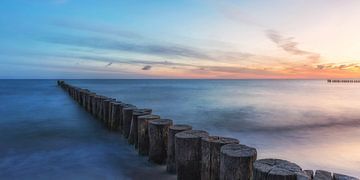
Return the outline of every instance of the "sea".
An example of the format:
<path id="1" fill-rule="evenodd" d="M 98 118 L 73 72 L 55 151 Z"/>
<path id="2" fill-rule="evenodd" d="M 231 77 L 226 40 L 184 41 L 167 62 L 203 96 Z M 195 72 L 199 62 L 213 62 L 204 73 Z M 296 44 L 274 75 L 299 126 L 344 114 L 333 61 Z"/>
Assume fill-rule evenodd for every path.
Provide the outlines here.
<path id="1" fill-rule="evenodd" d="M 329 83 L 325 80 L 169 80 L 141 79 L 103 80 L 64 80 L 69 84 L 88 89 L 99 94 L 115 98 L 120 101 L 135 105 L 140 108 L 151 108 L 154 114 L 173 120 L 175 124 L 192 124 L 193 129 L 206 130 L 212 135 L 238 138 L 242 144 L 257 148 L 258 158 L 278 158 L 293 162 L 305 169 L 317 170 L 318 169 L 360 177 L 360 83 Z M 165 167 L 152 164 L 144 157 L 138 156 L 136 152 L 119 133 L 108 131 L 104 125 L 89 114 L 64 91 L 56 85 L 56 80 L 0 80 L 0 179 L 176 179 L 176 175 L 166 174 Z"/>

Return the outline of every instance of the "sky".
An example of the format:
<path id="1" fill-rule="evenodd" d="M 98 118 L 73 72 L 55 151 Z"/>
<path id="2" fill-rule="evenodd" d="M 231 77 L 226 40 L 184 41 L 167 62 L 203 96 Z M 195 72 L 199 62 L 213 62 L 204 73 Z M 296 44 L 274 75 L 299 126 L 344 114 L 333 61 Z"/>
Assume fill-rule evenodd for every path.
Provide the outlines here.
<path id="1" fill-rule="evenodd" d="M 258 0 L 181 0 L 177 1 L 161 0 L 151 1 L 143 0 L 4 0 L 0 2 L 0 79 L 32 78 L 109 78 L 113 79 L 152 78 L 259 79 L 314 79 L 337 78 L 360 78 L 360 0 L 274 0 L 270 1 Z"/>

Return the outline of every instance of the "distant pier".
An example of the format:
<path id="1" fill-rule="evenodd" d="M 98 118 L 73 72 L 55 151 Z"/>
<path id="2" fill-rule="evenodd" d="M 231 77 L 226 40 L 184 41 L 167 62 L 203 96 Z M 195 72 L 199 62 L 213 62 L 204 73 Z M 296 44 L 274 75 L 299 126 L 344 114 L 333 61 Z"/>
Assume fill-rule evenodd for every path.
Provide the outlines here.
<path id="1" fill-rule="evenodd" d="M 201 130 L 193 130 L 191 125 L 177 124 L 170 119 L 161 119 L 159 115 L 152 114 L 152 109 L 146 108 L 138 108 L 137 106 L 130 104 L 92 92 L 88 89 L 84 89 L 70 85 L 63 81 L 57 81 L 58 85 L 68 93 L 73 99 L 96 119 L 103 123 L 110 131 L 115 131 L 123 135 L 134 148 L 140 156 L 148 156 L 148 160 L 155 164 L 167 166 L 166 172 L 177 174 L 177 180 L 313 180 L 360 180 L 357 178 L 321 170 L 304 170 L 296 164 L 285 160 L 269 158 L 257 160 L 257 151 L 255 148 L 240 144 L 239 140 L 227 137 L 212 136 L 208 132 Z M 360 80 L 328 80 L 328 82 L 355 82 L 359 83 Z"/>
<path id="2" fill-rule="evenodd" d="M 339 80 L 333 79 L 328 79 L 327 82 L 330 83 L 360 83 L 360 80 L 353 80 L 339 79 L 341 80 L 337 79 Z"/>

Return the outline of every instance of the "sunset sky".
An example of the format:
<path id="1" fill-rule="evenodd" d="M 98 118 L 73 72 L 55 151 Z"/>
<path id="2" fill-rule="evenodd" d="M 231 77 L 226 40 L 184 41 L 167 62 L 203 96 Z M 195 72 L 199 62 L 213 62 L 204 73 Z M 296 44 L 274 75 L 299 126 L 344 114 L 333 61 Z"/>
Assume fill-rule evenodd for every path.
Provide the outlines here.
<path id="1" fill-rule="evenodd" d="M 145 0 L 14 0 L 2 0 L 0 6 L 0 78 L 222 78 L 343 78 L 360 78 L 360 0 L 254 0 L 248 1 L 232 0 L 181 0 L 177 1 L 161 0 L 151 1 Z"/>

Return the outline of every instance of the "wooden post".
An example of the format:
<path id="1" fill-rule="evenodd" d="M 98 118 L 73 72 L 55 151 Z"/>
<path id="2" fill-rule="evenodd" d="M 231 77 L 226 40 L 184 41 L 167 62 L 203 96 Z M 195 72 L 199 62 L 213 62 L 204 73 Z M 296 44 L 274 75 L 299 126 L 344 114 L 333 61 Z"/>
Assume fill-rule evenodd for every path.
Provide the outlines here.
<path id="1" fill-rule="evenodd" d="M 313 179 L 314 173 L 314 171 L 312 170 L 304 170 L 304 173 L 309 177 L 311 178 L 309 179 Z"/>
<path id="2" fill-rule="evenodd" d="M 220 180 L 239 180 L 237 179 L 246 180 L 250 180 L 252 176 L 253 170 L 253 162 L 256 160 L 257 156 L 257 152 L 255 148 L 254 148 L 239 144 L 230 144 L 222 146 L 221 150 L 220 159 Z"/>
<path id="3" fill-rule="evenodd" d="M 121 109 L 122 103 L 120 102 L 118 102 L 113 104 L 112 113 L 113 111 L 112 116 L 112 122 L 110 128 L 111 130 L 115 130 L 115 131 L 119 130 L 121 115 L 122 114 L 121 111 L 122 107 Z"/>
<path id="4" fill-rule="evenodd" d="M 102 120 L 105 124 L 107 120 L 109 115 L 109 111 L 108 113 L 109 109 L 110 99 L 106 99 L 102 101 Z"/>
<path id="5" fill-rule="evenodd" d="M 120 133 L 123 134 L 124 134 L 124 109 L 130 107 L 134 107 L 136 110 L 136 106 L 129 104 L 121 103 L 120 108 L 120 118 L 119 125 Z"/>
<path id="6" fill-rule="evenodd" d="M 167 148 L 168 136 L 169 128 L 173 123 L 173 121 L 169 119 L 157 119 L 159 120 L 154 120 L 149 122 L 148 128 L 149 138 L 149 161 L 158 164 L 164 164 L 166 163 L 167 153 Z"/>
<path id="7" fill-rule="evenodd" d="M 168 141 L 167 146 L 168 144 L 167 151 L 167 172 L 174 173 L 176 173 L 176 169 L 175 152 L 175 134 L 184 131 L 193 129 L 192 128 L 192 127 L 188 125 L 177 124 L 169 127 Z"/>
<path id="8" fill-rule="evenodd" d="M 99 99 L 97 107 L 98 107 L 97 110 L 97 118 L 100 120 L 104 119 L 103 118 L 103 112 L 102 114 L 103 110 L 103 101 L 107 99 L 105 98 L 107 97 L 101 96 Z"/>
<path id="9" fill-rule="evenodd" d="M 360 180 L 357 178 L 341 174 L 335 173 L 333 175 L 333 180 Z"/>
<path id="10" fill-rule="evenodd" d="M 201 145 L 202 154 L 201 167 L 201 179 L 204 180 L 218 180 L 220 177 L 220 150 L 223 145 L 230 144 L 239 144 L 239 140 L 232 138 L 223 137 L 215 136 L 210 136 L 202 138 Z"/>
<path id="11" fill-rule="evenodd" d="M 156 115 L 145 115 L 143 116 L 139 116 L 138 119 L 138 153 L 143 156 L 148 155 L 149 151 L 149 140 L 148 129 L 148 125 L 149 121 L 153 120 L 160 119 L 160 116 Z"/>
<path id="12" fill-rule="evenodd" d="M 92 103 L 92 107 L 91 114 L 96 117 L 97 113 L 97 108 L 99 107 L 97 107 L 99 99 L 99 96 L 97 95 L 96 94 L 93 98 Z"/>
<path id="13" fill-rule="evenodd" d="M 130 106 L 131 107 L 127 107 L 123 108 L 123 131 L 122 131 L 125 138 L 128 138 L 129 136 L 131 123 L 133 112 L 133 111 L 138 108 L 134 107 Z"/>
<path id="14" fill-rule="evenodd" d="M 135 145 L 135 149 L 137 149 L 138 137 L 137 131 L 138 127 L 137 121 L 139 116 L 143 116 L 146 115 L 151 114 L 152 110 L 150 109 L 137 109 L 133 111 L 133 116 L 131 122 L 130 130 L 129 134 L 128 143 L 133 145 L 133 144 Z"/>
<path id="15" fill-rule="evenodd" d="M 207 137 L 209 135 L 206 131 L 198 130 L 189 130 L 185 131 L 175 134 L 175 154 L 176 158 L 177 178 L 179 180 L 197 180 L 201 179 L 201 138 Z"/>
<path id="16" fill-rule="evenodd" d="M 92 108 L 94 97 L 95 96 L 97 95 L 94 93 L 89 93 L 88 95 L 88 99 L 87 108 L 86 108 L 88 112 L 92 113 L 90 112 L 92 112 Z"/>
<path id="17" fill-rule="evenodd" d="M 253 180 L 297 180 L 299 176 L 303 177 L 307 177 L 307 175 L 302 171 L 301 167 L 294 163 L 289 162 L 289 161 L 277 159 L 262 159 L 260 160 L 256 160 L 253 165 Z"/>
<path id="18" fill-rule="evenodd" d="M 322 170 L 317 170 L 315 171 L 314 180 L 332 180 L 332 176 L 331 172 L 326 171 Z"/>
<path id="19" fill-rule="evenodd" d="M 114 109 L 113 111 L 114 104 L 118 103 L 120 102 L 117 102 L 114 98 L 111 102 L 110 100 L 109 107 L 109 117 L 106 125 L 107 125 L 108 128 L 111 129 L 111 127 L 113 120 L 114 113 L 113 115 L 113 113 Z"/>

